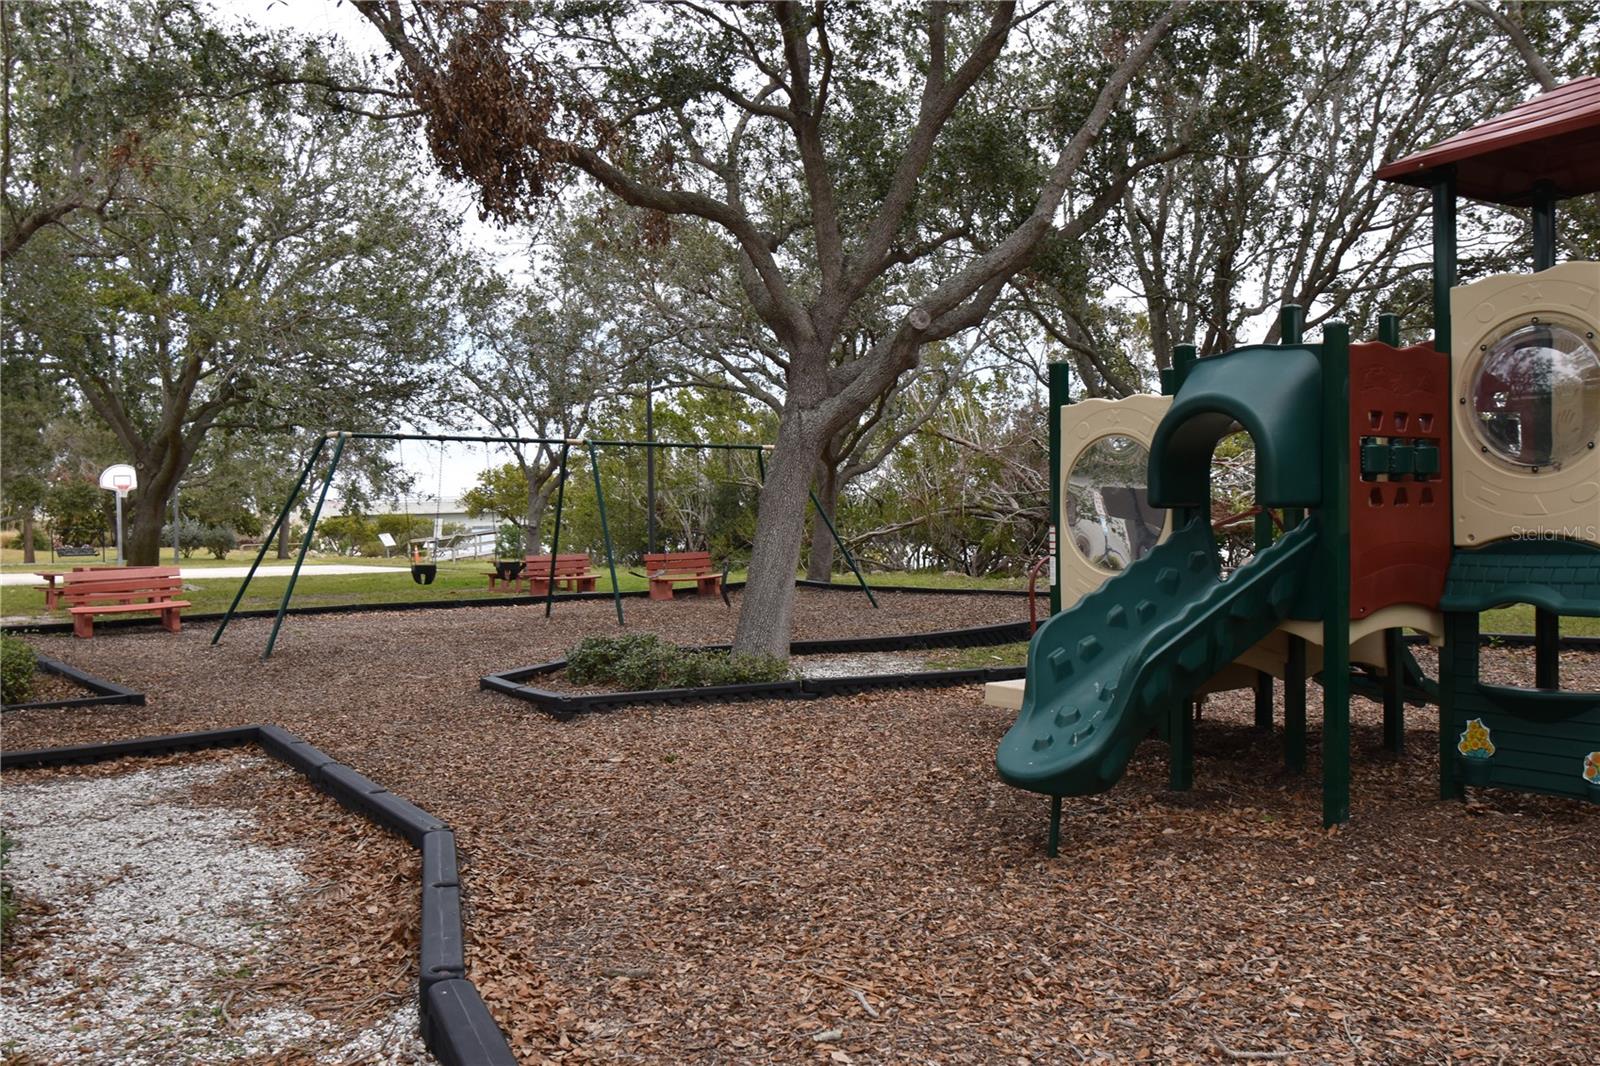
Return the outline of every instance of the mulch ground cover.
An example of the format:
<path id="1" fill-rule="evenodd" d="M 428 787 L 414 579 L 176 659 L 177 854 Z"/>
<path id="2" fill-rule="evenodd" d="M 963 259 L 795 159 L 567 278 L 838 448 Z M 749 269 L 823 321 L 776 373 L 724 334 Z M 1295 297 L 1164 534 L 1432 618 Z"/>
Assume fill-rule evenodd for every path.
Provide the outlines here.
<path id="1" fill-rule="evenodd" d="M 13 1025 L 1 1038 L 5 1062 L 202 1063 L 227 1060 L 282 1065 L 333 1061 L 412 1066 L 432 1062 L 417 1034 L 418 855 L 405 842 L 348 813 L 283 765 L 249 748 L 119 760 L 79 766 L 7 772 L 5 822 L 15 837 L 11 861 L 18 887 L 19 917 L 5 932 L 3 992 Z M 19 800 L 29 811 L 17 828 Z"/>
<path id="2" fill-rule="evenodd" d="M 268 623 L 237 621 L 217 649 L 204 629 L 28 639 L 43 651 L 149 693 L 149 706 L 83 715 L 32 711 L 6 717 L 6 743 L 19 748 L 274 720 L 452 824 L 462 855 L 470 974 L 524 1061 L 919 1062 L 1235 1061 L 1592 1063 L 1600 1005 L 1600 809 L 1586 803 L 1485 791 L 1466 804 L 1435 800 L 1435 715 L 1413 709 L 1403 757 L 1381 754 L 1378 709 L 1356 701 L 1353 822 L 1331 833 L 1321 830 L 1316 688 L 1311 691 L 1311 774 L 1297 779 L 1281 772 L 1281 736 L 1252 733 L 1248 695 L 1214 697 L 1197 732 L 1196 790 L 1167 792 L 1165 745 L 1146 742 L 1114 791 L 1068 804 L 1059 860 L 1043 857 L 1047 800 L 1002 786 L 991 769 L 995 746 L 1014 716 L 982 705 L 979 688 L 866 694 L 819 700 L 633 709 L 561 723 L 476 687 L 479 675 L 560 657 L 582 635 L 617 631 L 609 603 L 559 604 L 552 620 L 527 607 L 291 618 L 273 660 L 257 662 Z M 1023 600 L 880 593 L 881 612 L 842 593 L 801 591 L 796 638 L 933 630 L 1026 617 Z M 630 627 L 689 644 L 729 639 L 735 616 L 717 601 L 629 604 Z M 1564 654 L 1567 684 L 1600 690 L 1600 655 Z M 1485 676 L 1521 676 L 1530 649 L 1488 650 Z"/>
<path id="3" fill-rule="evenodd" d="M 28 694 L 22 702 L 31 703 L 50 701 L 58 701 L 95 696 L 95 692 L 78 684 L 64 676 L 40 670 L 33 677 Z"/>

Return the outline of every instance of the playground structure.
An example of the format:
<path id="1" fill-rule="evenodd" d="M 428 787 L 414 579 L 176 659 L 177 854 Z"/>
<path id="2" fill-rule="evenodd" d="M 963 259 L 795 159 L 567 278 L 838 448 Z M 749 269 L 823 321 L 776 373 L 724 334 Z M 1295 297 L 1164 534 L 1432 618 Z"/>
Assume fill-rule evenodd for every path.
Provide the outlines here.
<path id="1" fill-rule="evenodd" d="M 1378 171 L 1379 178 L 1431 188 L 1433 215 L 1433 339 L 1401 348 L 1398 318 L 1383 315 L 1378 340 L 1353 344 L 1344 323 L 1327 322 L 1318 343 L 1305 342 L 1301 308 L 1283 308 L 1280 344 L 1248 346 L 1204 358 L 1179 345 L 1160 395 L 1069 404 L 1065 366 L 1051 366 L 1051 504 L 1058 523 L 1052 610 L 1030 643 L 1026 681 L 991 683 L 985 701 L 1021 712 L 997 750 L 996 768 L 1006 783 L 1051 796 L 1050 853 L 1056 852 L 1063 797 L 1101 792 L 1118 782 L 1137 745 L 1153 730 L 1170 744 L 1170 787 L 1187 790 L 1193 782 L 1194 702 L 1211 691 L 1255 689 L 1257 726 L 1272 727 L 1274 679 L 1284 684 L 1285 759 L 1292 772 L 1306 768 L 1306 682 L 1317 679 L 1323 689 L 1322 774 L 1324 824 L 1349 820 L 1351 695 L 1358 688 L 1382 699 L 1386 747 L 1401 749 L 1405 701 L 1439 704 L 1439 795 L 1459 798 L 1466 783 L 1600 800 L 1600 693 L 1562 691 L 1558 656 L 1559 614 L 1600 617 L 1600 262 L 1555 263 L 1555 204 L 1600 190 L 1600 77 L 1577 81 Z M 1533 209 L 1534 272 L 1456 285 L 1456 201 L 1458 196 Z M 1243 427 L 1256 447 L 1256 554 L 1230 575 L 1219 568 L 1209 507 L 1211 455 L 1219 440 Z M 1535 688 L 1488 684 L 1479 679 L 1479 613 L 1519 602 L 1536 608 Z M 1421 632 L 1440 648 L 1437 685 L 1424 678 L 1402 643 L 1405 628 Z"/>
<path id="2" fill-rule="evenodd" d="M 760 477 L 765 479 L 765 455 L 771 445 L 709 442 L 648 441 L 381 432 L 359 432 L 332 430 L 320 434 L 221 621 L 212 636 L 211 644 L 219 643 L 277 533 L 289 520 L 292 509 L 313 480 L 312 475 L 328 444 L 333 443 L 301 542 L 261 658 L 270 658 L 346 445 L 351 440 L 404 441 L 547 445 L 559 448 L 553 535 L 547 560 L 549 568 L 543 578 L 545 616 L 550 616 L 561 576 L 558 572 L 563 508 L 572 448 L 586 449 L 598 504 L 599 520 L 618 625 L 626 625 L 622 595 L 617 577 L 617 561 L 609 528 L 599 449 L 606 448 L 674 449 L 750 452 L 755 456 Z M 812 491 L 810 500 L 872 606 L 878 607 L 875 596 L 852 555 Z M 412 572 L 418 583 L 432 583 L 431 571 L 424 582 L 416 576 L 419 565 L 435 571 L 437 563 L 424 561 L 412 548 Z"/>

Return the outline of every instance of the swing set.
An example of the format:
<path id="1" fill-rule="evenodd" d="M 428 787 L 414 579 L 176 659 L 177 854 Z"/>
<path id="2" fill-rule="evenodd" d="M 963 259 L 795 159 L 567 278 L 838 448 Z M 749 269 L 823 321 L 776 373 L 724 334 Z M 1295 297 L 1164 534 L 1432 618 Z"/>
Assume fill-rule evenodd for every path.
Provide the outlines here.
<path id="1" fill-rule="evenodd" d="M 597 499 L 600 529 L 606 552 L 614 607 L 619 625 L 626 624 L 599 463 L 599 448 L 680 449 L 699 451 L 754 452 L 761 481 L 765 479 L 765 455 L 772 445 L 731 443 L 615 440 L 584 438 L 550 438 L 479 435 L 333 431 L 324 432 L 317 440 L 300 473 L 210 641 L 216 646 L 235 614 L 270 545 L 287 522 L 325 449 L 330 451 L 327 466 L 261 658 L 265 660 L 271 656 L 346 444 L 351 440 L 426 441 L 438 443 L 526 444 L 559 447 L 555 513 L 543 612 L 549 618 L 554 604 L 565 489 L 572 448 L 586 449 Z M 878 608 L 877 600 L 854 558 L 812 490 L 809 498 L 873 608 Z M 440 496 L 436 496 L 433 559 L 425 562 L 414 539 L 408 545 L 414 581 L 429 585 L 436 571 Z M 439 475 L 442 494 L 442 454 Z M 429 572 L 419 577 L 419 565 Z"/>

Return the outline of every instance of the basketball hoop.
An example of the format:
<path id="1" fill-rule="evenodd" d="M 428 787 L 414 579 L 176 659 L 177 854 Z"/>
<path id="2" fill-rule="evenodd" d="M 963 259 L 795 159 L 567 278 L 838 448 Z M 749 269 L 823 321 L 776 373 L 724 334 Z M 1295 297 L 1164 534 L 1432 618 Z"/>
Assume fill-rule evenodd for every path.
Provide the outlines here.
<path id="1" fill-rule="evenodd" d="M 116 513 L 117 559 L 119 566 L 123 561 L 123 501 L 129 493 L 137 488 L 137 475 L 133 466 L 125 464 L 115 464 L 102 471 L 99 481 L 100 488 L 114 492 L 116 496 Z M 173 529 L 176 533 L 176 522 Z"/>
<path id="2" fill-rule="evenodd" d="M 137 476 L 134 468 L 126 464 L 118 464 L 106 468 L 100 476 L 99 484 L 102 489 L 115 492 L 120 499 L 137 488 Z"/>

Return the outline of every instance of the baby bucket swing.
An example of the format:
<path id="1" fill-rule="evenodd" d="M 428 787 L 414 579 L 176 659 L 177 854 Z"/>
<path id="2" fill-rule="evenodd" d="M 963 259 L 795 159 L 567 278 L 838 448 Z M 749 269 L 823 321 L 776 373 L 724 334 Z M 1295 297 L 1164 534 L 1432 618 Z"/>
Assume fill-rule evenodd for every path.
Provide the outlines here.
<path id="1" fill-rule="evenodd" d="M 437 550 L 440 527 L 442 492 L 442 458 L 443 446 L 442 441 L 439 445 L 439 457 L 435 501 L 435 511 L 431 538 L 409 538 L 412 531 L 408 496 L 406 507 L 406 517 L 411 576 L 414 582 L 421 585 L 431 585 L 437 575 Z"/>

